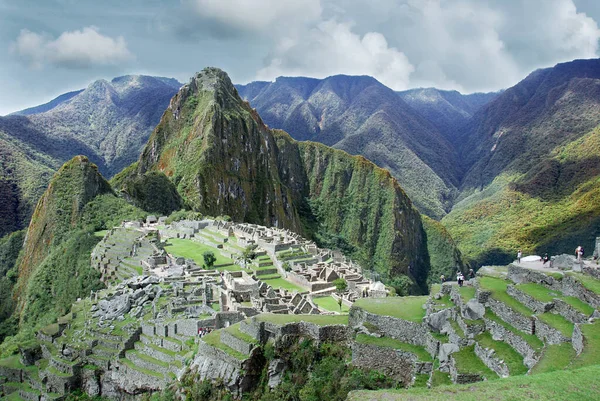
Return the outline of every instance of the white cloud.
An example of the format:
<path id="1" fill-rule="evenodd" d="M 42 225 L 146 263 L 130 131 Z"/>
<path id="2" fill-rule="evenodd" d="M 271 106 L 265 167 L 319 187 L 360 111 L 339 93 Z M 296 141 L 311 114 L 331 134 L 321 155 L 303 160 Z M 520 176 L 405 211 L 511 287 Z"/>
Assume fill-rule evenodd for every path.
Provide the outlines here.
<path id="1" fill-rule="evenodd" d="M 405 55 L 397 49 L 389 46 L 387 40 L 380 32 L 369 32 L 361 36 L 351 31 L 352 25 L 348 23 L 339 23 L 334 20 L 329 20 L 320 23 L 305 34 L 294 37 L 283 37 L 279 42 L 269 58 L 268 65 L 258 71 L 256 79 L 271 80 L 280 75 L 306 75 L 320 78 L 337 74 L 360 75 L 369 75 L 373 76 L 389 87 L 398 90 L 407 89 L 410 76 L 414 68 Z"/>
<path id="2" fill-rule="evenodd" d="M 297 26 L 312 22 L 319 19 L 321 15 L 321 0 L 226 0 L 183 0 L 200 16 L 228 27 L 243 31 L 271 32 L 276 27 L 284 27 L 288 29 L 293 29 Z"/>
<path id="3" fill-rule="evenodd" d="M 134 57 L 128 49 L 124 37 L 113 38 L 101 34 L 97 27 L 91 26 L 82 29 L 69 32 L 63 32 L 56 40 L 45 34 L 40 34 L 23 29 L 11 47 L 11 51 L 34 68 L 41 68 L 47 64 L 69 68 L 86 68 L 97 65 L 114 65 L 129 61 Z"/>

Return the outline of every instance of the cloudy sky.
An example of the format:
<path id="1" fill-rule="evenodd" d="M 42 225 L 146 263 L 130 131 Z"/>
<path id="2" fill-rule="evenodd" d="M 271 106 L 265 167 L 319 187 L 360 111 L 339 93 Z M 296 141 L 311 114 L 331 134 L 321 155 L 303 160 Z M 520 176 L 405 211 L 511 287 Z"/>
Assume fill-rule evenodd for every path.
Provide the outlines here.
<path id="1" fill-rule="evenodd" d="M 109 79 L 123 74 L 147 74 L 174 77 L 185 83 L 194 72 L 206 66 L 216 66 L 226 70 L 237 84 L 255 80 L 271 80 L 282 75 L 324 77 L 336 74 L 371 75 L 396 90 L 425 86 L 459 90 L 465 93 L 496 90 L 511 86 L 535 69 L 578 58 L 598 58 L 600 1 L 592 0 L 230 0 L 0 0 L 0 115 L 45 102 L 59 94 L 84 87 L 97 78 Z"/>

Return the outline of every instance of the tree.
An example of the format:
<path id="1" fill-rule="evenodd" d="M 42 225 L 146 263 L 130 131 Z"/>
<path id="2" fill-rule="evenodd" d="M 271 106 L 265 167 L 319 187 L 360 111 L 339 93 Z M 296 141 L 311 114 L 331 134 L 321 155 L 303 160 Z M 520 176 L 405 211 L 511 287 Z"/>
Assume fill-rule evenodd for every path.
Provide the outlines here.
<path id="1" fill-rule="evenodd" d="M 241 259 L 243 260 L 244 266 L 247 266 L 252 260 L 256 258 L 256 250 L 257 246 L 258 245 L 252 244 L 246 247 L 243 252 L 242 255 Z"/>
<path id="2" fill-rule="evenodd" d="M 342 278 L 340 278 L 333 281 L 334 286 L 335 285 L 337 294 L 338 293 L 341 293 L 345 291 L 347 288 L 347 281 Z"/>
<path id="3" fill-rule="evenodd" d="M 213 267 L 215 262 L 216 262 L 216 258 L 213 252 L 211 251 L 207 251 L 203 253 L 203 258 L 205 263 L 205 267 L 210 269 L 211 268 Z"/>
<path id="4" fill-rule="evenodd" d="M 342 299 L 340 296 L 337 301 L 341 312 L 342 309 Z"/>

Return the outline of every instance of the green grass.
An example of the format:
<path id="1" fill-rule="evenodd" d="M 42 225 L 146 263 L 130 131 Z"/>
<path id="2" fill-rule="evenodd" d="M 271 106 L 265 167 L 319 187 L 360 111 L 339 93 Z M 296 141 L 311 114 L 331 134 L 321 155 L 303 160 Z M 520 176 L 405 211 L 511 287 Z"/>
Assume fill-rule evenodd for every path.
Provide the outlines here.
<path id="1" fill-rule="evenodd" d="M 257 321 L 258 320 L 280 325 L 302 321 L 315 324 L 320 326 L 333 325 L 348 325 L 348 315 L 300 315 L 278 314 L 264 313 L 256 316 Z"/>
<path id="2" fill-rule="evenodd" d="M 169 363 L 159 360 L 142 353 L 135 350 L 130 350 L 126 352 L 126 356 L 132 355 L 136 355 L 138 358 L 150 363 L 167 368 L 169 367 Z"/>
<path id="3" fill-rule="evenodd" d="M 9 368 L 14 369 L 22 369 L 26 367 L 20 362 L 20 358 L 19 355 L 14 355 L 3 359 L 0 359 L 0 366 Z"/>
<path id="4" fill-rule="evenodd" d="M 600 392 L 597 382 L 600 375 L 600 365 L 580 369 L 541 374 L 533 376 L 516 376 L 498 380 L 494 380 L 464 385 L 442 385 L 429 389 L 414 388 L 409 389 L 367 391 L 359 391 L 351 392 L 347 401 L 399 401 L 403 400 L 418 401 L 481 401 L 485 400 L 500 401 L 524 401 L 528 400 L 545 401 L 572 401 L 595 400 L 599 398 Z M 436 379 L 434 371 L 434 383 Z"/>
<path id="5" fill-rule="evenodd" d="M 417 374 L 413 383 L 412 387 L 417 388 L 425 388 L 427 387 L 427 383 L 429 379 L 429 374 Z"/>
<path id="6" fill-rule="evenodd" d="M 490 291 L 493 298 L 507 305 L 516 312 L 526 316 L 532 316 L 533 311 L 506 293 L 507 286 L 509 282 L 503 279 L 484 276 L 479 278 L 479 282 L 482 289 Z"/>
<path id="7" fill-rule="evenodd" d="M 580 312 L 587 316 L 591 316 L 595 310 L 593 307 L 578 298 L 571 296 L 564 296 L 560 298 L 574 308 Z"/>
<path id="8" fill-rule="evenodd" d="M 463 330 L 462 329 L 455 320 L 450 319 L 449 322 L 452 328 L 453 328 L 457 335 L 463 338 L 465 338 L 465 335 Z"/>
<path id="9" fill-rule="evenodd" d="M 278 288 L 282 288 L 290 291 L 294 291 L 303 292 L 307 290 L 303 288 L 282 278 L 270 279 L 264 279 L 260 279 L 265 282 L 267 284 L 276 289 Z"/>
<path id="10" fill-rule="evenodd" d="M 464 374 L 480 374 L 488 379 L 498 378 L 497 374 L 489 369 L 475 354 L 473 346 L 466 347 L 458 352 L 452 354 L 452 357 L 455 359 L 458 372 Z"/>
<path id="11" fill-rule="evenodd" d="M 575 357 L 575 351 L 570 343 L 562 343 L 564 344 L 552 345 L 547 346 L 539 362 L 532 368 L 531 373 L 533 374 L 544 373 L 566 369 Z"/>
<path id="12" fill-rule="evenodd" d="M 410 296 L 408 297 L 367 298 L 361 298 L 354 303 L 354 306 L 361 308 L 370 313 L 394 317 L 414 322 L 421 322 L 426 312 L 423 307 L 429 296 Z"/>
<path id="13" fill-rule="evenodd" d="M 585 324 L 580 326 L 581 329 L 584 336 L 584 348 L 581 354 L 577 358 L 573 360 L 572 367 L 579 367 L 597 364 L 600 362 L 600 321 L 596 321 L 592 324 Z"/>
<path id="14" fill-rule="evenodd" d="M 216 258 L 215 265 L 227 264 L 228 265 L 233 265 L 233 261 L 229 258 L 225 257 L 215 248 L 195 241 L 183 239 L 171 238 L 165 248 L 170 253 L 176 256 L 194 260 L 199 266 L 204 266 L 204 261 L 203 254 L 208 251 L 213 252 Z"/>
<path id="15" fill-rule="evenodd" d="M 66 378 L 67 377 L 71 377 L 71 375 L 67 373 L 64 373 L 58 370 L 53 366 L 48 366 L 46 369 L 47 372 L 55 376 L 60 377 Z"/>
<path id="16" fill-rule="evenodd" d="M 281 275 L 276 273 L 272 273 L 272 274 L 259 275 L 258 278 L 259 279 L 263 281 L 266 280 L 271 280 L 281 278 Z"/>
<path id="17" fill-rule="evenodd" d="M 552 302 L 554 298 L 559 298 L 562 294 L 558 292 L 549 289 L 539 284 L 531 283 L 525 284 L 520 284 L 516 286 L 517 289 L 539 301 L 544 302 Z"/>
<path id="18" fill-rule="evenodd" d="M 474 297 L 476 292 L 476 288 L 472 286 L 468 286 L 464 285 L 465 286 L 459 287 L 459 291 L 462 301 L 466 303 L 467 302 Z"/>
<path id="19" fill-rule="evenodd" d="M 329 296 L 327 297 L 323 297 L 313 298 L 313 302 L 321 308 L 331 311 L 346 313 L 348 312 L 350 308 L 342 303 L 341 308 L 336 300 L 333 297 Z"/>
<path id="20" fill-rule="evenodd" d="M 99 238 L 103 238 L 109 231 L 110 230 L 102 230 L 94 232 L 94 236 L 95 236 Z"/>
<path id="21" fill-rule="evenodd" d="M 451 385 L 452 381 L 450 375 L 447 373 L 442 372 L 438 370 L 434 370 L 432 376 L 432 381 L 431 383 L 432 387 L 436 387 L 446 385 Z"/>
<path id="22" fill-rule="evenodd" d="M 525 340 L 534 350 L 540 350 L 544 348 L 544 344 L 537 336 L 530 334 L 525 333 L 517 329 L 513 326 L 505 322 L 490 310 L 486 309 L 485 317 L 497 323 L 509 331 L 519 336 Z"/>
<path id="23" fill-rule="evenodd" d="M 563 316 L 556 314 L 551 313 L 546 313 L 540 314 L 536 316 L 543 322 L 556 329 L 561 332 L 563 336 L 570 338 L 572 335 L 574 327 L 574 324 L 567 320 Z"/>
<path id="24" fill-rule="evenodd" d="M 523 357 L 508 344 L 502 341 L 498 341 L 494 340 L 489 332 L 484 332 L 476 337 L 476 341 L 483 347 L 492 349 L 496 351 L 496 357 L 504 361 L 508 367 L 510 375 L 519 375 L 527 373 L 528 369 L 523 363 Z"/>
<path id="25" fill-rule="evenodd" d="M 358 334 L 356 338 L 356 342 L 381 347 L 396 349 L 412 353 L 416 355 L 421 361 L 430 361 L 433 359 L 423 346 L 418 346 L 403 342 L 392 338 L 386 337 L 380 337 L 380 338 L 364 334 Z"/>
<path id="26" fill-rule="evenodd" d="M 237 338 L 247 343 L 253 344 L 257 344 L 257 340 L 251 336 L 244 332 L 240 331 L 240 325 L 241 324 L 237 323 L 227 328 L 223 329 Z"/>
<path id="27" fill-rule="evenodd" d="M 248 356 L 241 353 L 237 351 L 222 343 L 220 339 L 221 332 L 218 330 L 210 333 L 202 337 L 202 341 L 214 347 L 219 349 L 240 360 L 244 360 L 248 358 Z"/>
<path id="28" fill-rule="evenodd" d="M 600 280 L 595 279 L 587 275 L 581 273 L 571 272 L 566 273 L 575 278 L 587 289 L 597 294 L 600 294 Z"/>
<path id="29" fill-rule="evenodd" d="M 156 377 L 162 379 L 165 377 L 161 374 L 145 368 L 140 367 L 136 365 L 133 362 L 126 358 L 122 358 L 118 360 L 129 368 L 136 370 L 150 376 Z"/>

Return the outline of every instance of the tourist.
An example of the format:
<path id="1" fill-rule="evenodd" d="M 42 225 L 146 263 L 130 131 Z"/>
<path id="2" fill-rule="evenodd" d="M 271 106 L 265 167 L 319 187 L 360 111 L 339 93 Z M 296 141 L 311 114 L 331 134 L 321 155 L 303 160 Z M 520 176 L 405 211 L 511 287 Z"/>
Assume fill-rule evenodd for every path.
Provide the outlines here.
<path id="1" fill-rule="evenodd" d="M 580 264 L 581 263 L 584 255 L 584 248 L 582 246 L 578 246 L 579 250 L 577 256 L 577 260 Z"/>
<path id="2" fill-rule="evenodd" d="M 443 273 L 440 277 L 441 284 L 443 285 L 445 281 L 445 276 Z"/>
<path id="3" fill-rule="evenodd" d="M 545 267 L 545 265 L 549 260 L 548 254 L 546 253 L 545 253 L 542 259 L 543 264 Z"/>
<path id="4" fill-rule="evenodd" d="M 517 255 L 517 260 L 519 264 L 521 261 L 522 255 L 522 251 L 520 250 L 518 250 Z"/>
<path id="5" fill-rule="evenodd" d="M 472 279 L 475 277 L 475 274 L 473 269 L 471 269 L 473 268 L 469 269 L 469 278 Z"/>

